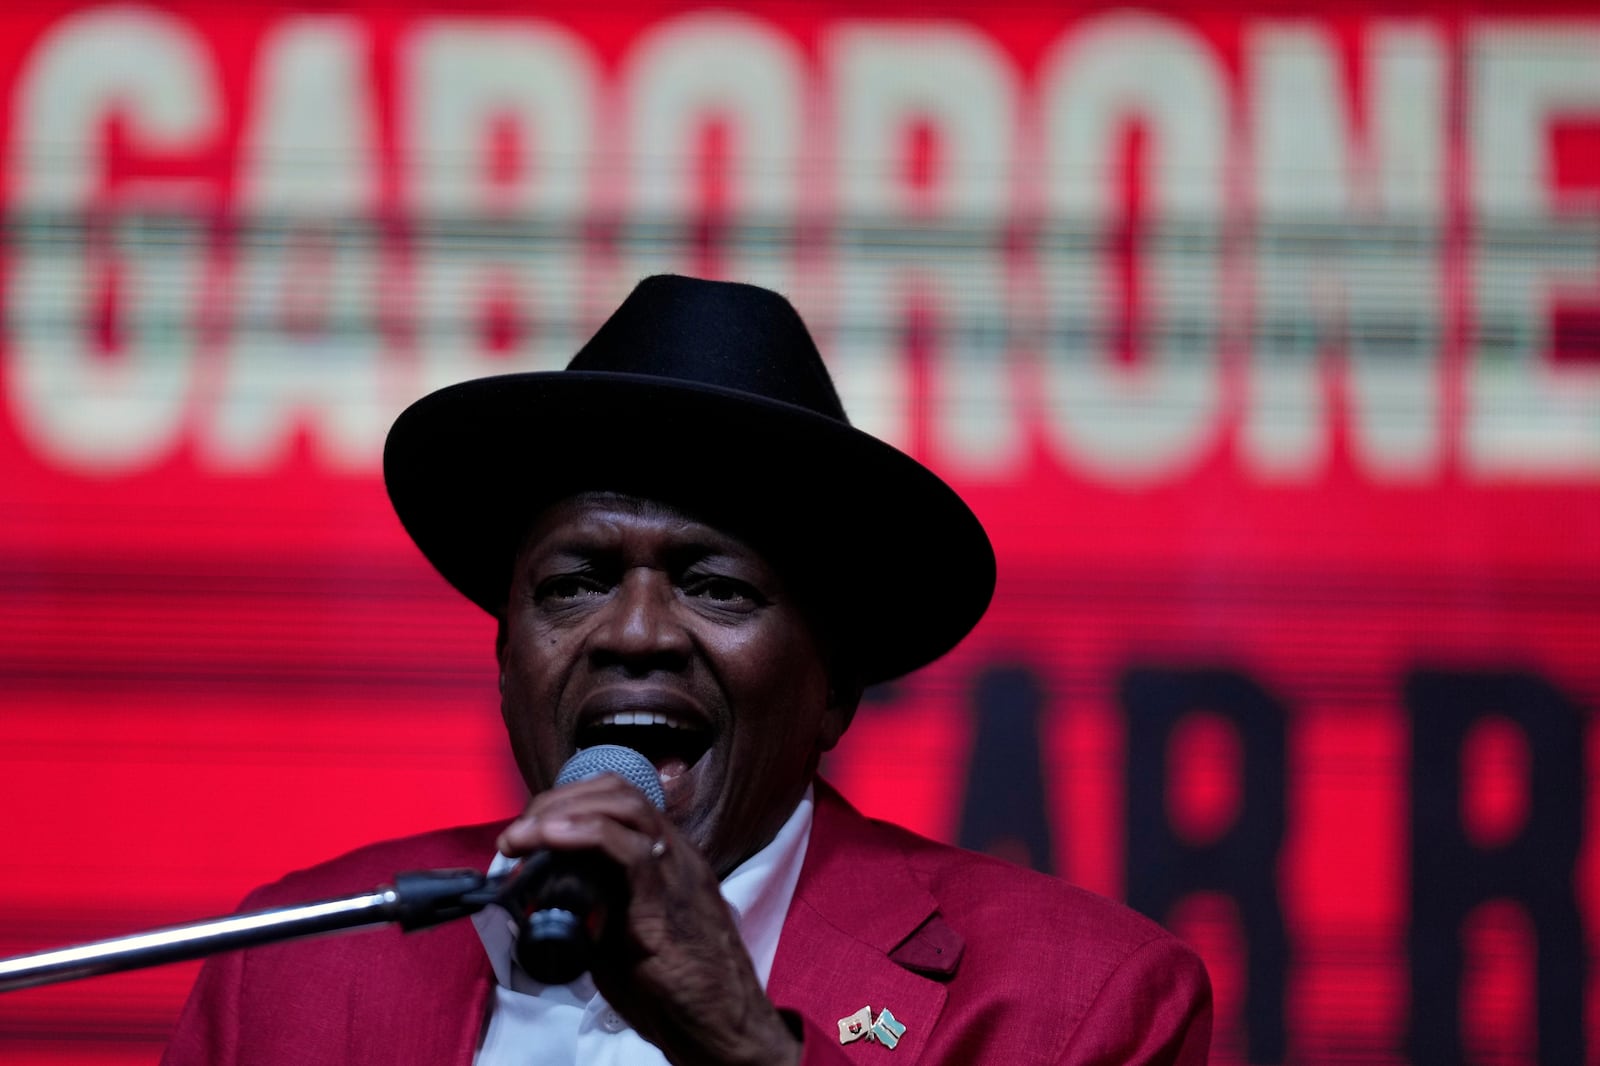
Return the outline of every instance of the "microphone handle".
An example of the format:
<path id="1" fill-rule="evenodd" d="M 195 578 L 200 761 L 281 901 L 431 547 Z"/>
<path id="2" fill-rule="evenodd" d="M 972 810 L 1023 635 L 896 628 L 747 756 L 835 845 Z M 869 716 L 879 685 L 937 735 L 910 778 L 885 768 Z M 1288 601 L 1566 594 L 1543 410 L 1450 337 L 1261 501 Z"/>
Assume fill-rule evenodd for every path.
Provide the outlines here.
<path id="1" fill-rule="evenodd" d="M 595 945 L 610 910 L 626 901 L 627 883 L 620 870 L 594 852 L 537 853 L 526 859 L 497 900 L 511 915 L 518 925 L 516 952 L 519 964 L 529 976 L 543 984 L 567 984 L 589 971 Z M 640 752 L 618 745 L 605 744 L 583 749 L 565 763 L 555 781 L 556 788 L 611 772 L 643 794 L 659 811 L 666 803 L 656 767 Z"/>
<path id="2" fill-rule="evenodd" d="M 534 980 L 547 985 L 568 984 L 590 970 L 596 941 L 612 908 L 619 903 L 626 886 L 618 870 L 592 854 L 543 852 L 531 857 L 523 866 L 537 865 L 517 880 L 523 891 L 514 888 L 506 894 L 520 899 L 513 913 L 520 926 L 515 950 L 521 968 Z"/>

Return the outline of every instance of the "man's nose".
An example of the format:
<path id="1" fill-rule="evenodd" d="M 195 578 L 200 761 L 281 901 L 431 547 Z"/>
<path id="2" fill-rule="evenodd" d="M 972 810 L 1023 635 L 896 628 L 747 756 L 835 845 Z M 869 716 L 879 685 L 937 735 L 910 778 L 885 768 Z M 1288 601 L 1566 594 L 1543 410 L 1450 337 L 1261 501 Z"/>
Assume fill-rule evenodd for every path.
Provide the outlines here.
<path id="1" fill-rule="evenodd" d="M 593 635 L 591 651 L 597 660 L 619 662 L 633 670 L 675 669 L 688 659 L 691 648 L 689 635 L 678 615 L 676 589 L 669 576 L 655 569 L 638 567 L 625 572 Z"/>

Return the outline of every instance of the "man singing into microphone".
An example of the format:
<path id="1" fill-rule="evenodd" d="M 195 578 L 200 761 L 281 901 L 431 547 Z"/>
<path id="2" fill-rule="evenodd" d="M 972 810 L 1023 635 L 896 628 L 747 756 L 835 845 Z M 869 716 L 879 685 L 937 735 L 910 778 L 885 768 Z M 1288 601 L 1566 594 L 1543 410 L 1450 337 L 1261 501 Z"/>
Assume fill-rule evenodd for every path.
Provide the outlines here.
<path id="1" fill-rule="evenodd" d="M 1210 989 L 1198 958 L 1164 930 L 1120 906 L 1046 877 L 863 818 L 814 774 L 849 724 L 863 685 L 903 675 L 946 653 L 979 621 L 994 589 L 994 556 L 980 524 L 949 487 L 911 458 L 850 426 L 806 327 L 782 296 L 750 286 L 659 276 L 642 282 L 564 371 L 470 381 L 425 397 L 396 420 L 385 451 L 385 480 L 401 522 L 429 560 L 460 592 L 497 617 L 502 718 L 532 799 L 516 820 L 375 845 L 258 890 L 245 906 L 262 907 L 362 890 L 402 869 L 469 865 L 499 873 L 527 856 L 572 858 L 602 883 L 591 972 L 566 985 L 539 984 L 519 962 L 517 922 L 501 909 L 413 935 L 387 930 L 238 951 L 207 963 L 167 1052 L 168 1064 L 765 1064 L 1204 1063 L 1210 1032 Z M 665 808 L 611 773 L 557 786 L 557 773 L 576 753 L 605 743 L 635 749 L 656 768 Z"/>

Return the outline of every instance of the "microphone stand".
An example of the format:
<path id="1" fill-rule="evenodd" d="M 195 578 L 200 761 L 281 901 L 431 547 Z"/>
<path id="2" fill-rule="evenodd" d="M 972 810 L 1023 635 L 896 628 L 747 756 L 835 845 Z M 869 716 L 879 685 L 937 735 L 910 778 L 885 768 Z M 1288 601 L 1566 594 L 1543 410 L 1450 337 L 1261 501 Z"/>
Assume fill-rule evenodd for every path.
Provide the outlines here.
<path id="1" fill-rule="evenodd" d="M 393 885 L 383 885 L 367 893 L 216 918 L 0 960 L 0 992 L 199 958 L 229 950 L 329 932 L 395 922 L 408 932 L 472 914 L 495 902 L 506 877 L 491 878 L 478 871 L 463 869 L 408 872 L 396 875 Z"/>

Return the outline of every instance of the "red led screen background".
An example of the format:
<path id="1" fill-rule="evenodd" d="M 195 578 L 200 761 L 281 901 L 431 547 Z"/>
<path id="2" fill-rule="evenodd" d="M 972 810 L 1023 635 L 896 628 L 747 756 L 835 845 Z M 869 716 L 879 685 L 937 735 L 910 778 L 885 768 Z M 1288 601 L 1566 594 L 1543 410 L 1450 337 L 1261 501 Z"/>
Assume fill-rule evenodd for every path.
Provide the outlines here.
<path id="1" fill-rule="evenodd" d="M 1148 910 L 1202 950 L 1217 988 L 1216 1062 L 1590 1062 L 1600 1041 L 1600 988 L 1592 977 L 1600 899 L 1590 716 L 1600 704 L 1600 19 L 1584 4 L 1172 4 L 1144 9 L 1029 5 L 590 5 L 565 12 L 421 2 L 307 10 L 269 4 L 13 5 L 0 14 L 0 188 L 6 209 L 0 360 L 0 954 L 7 955 L 228 911 L 251 886 L 366 841 L 513 813 L 523 798 L 498 727 L 490 622 L 429 571 L 387 510 L 376 461 L 388 420 L 430 387 L 488 371 L 559 366 L 639 275 L 665 269 L 759 280 L 789 292 L 816 328 L 853 418 L 944 473 L 986 522 L 1001 561 L 995 608 L 962 647 L 925 672 L 872 693 L 825 772 L 868 812 L 1043 868 Z M 0 996 L 0 1059 L 29 1063 L 153 1063 L 196 968 L 182 965 Z"/>

